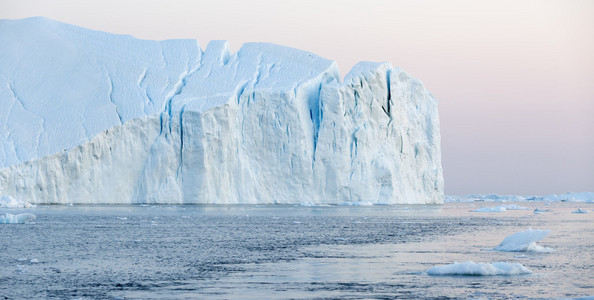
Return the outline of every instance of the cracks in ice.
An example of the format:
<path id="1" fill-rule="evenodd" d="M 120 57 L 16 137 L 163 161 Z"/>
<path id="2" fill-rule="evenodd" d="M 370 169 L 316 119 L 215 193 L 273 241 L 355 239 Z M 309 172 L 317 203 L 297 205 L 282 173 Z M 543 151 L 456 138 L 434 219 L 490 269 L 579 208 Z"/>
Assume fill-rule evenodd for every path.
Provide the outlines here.
<path id="1" fill-rule="evenodd" d="M 4 124 L 4 128 L 6 128 L 8 124 L 9 117 L 11 116 L 12 112 L 13 109 L 16 102 L 17 102 L 15 94 L 10 84 L 8 82 L 7 84 L 13 95 L 13 100 L 8 112 L 7 117 L 5 120 Z M 10 136 L 12 133 L 12 132 L 8 135 Z"/>
<path id="2" fill-rule="evenodd" d="M 124 120 L 121 114 L 118 109 L 118 105 L 115 103 L 114 94 L 113 96 L 114 88 L 114 83 L 112 77 L 111 77 L 109 72 L 105 67 L 101 66 L 100 69 L 107 79 L 109 86 L 108 98 L 114 107 L 115 112 L 117 115 L 122 126 L 124 124 Z"/>
<path id="3" fill-rule="evenodd" d="M 14 100 L 20 103 L 21 107 L 28 112 L 29 112 L 37 116 L 37 114 L 28 109 L 18 95 L 10 82 L 7 82 L 8 87 L 12 94 Z"/>
<path id="4" fill-rule="evenodd" d="M 360 128 L 358 128 L 352 133 L 351 140 L 350 151 L 351 163 L 354 161 L 353 158 L 358 155 L 357 154 L 358 140 L 356 136 L 356 135 Z"/>
<path id="5" fill-rule="evenodd" d="M 391 112 L 391 103 L 392 99 L 391 90 L 391 82 L 390 78 L 392 70 L 390 69 L 388 69 L 386 73 L 387 94 L 387 114 L 390 118 L 390 123 L 392 119 Z"/>
<path id="6" fill-rule="evenodd" d="M 193 74 L 199 70 L 202 65 L 202 55 L 200 61 L 191 66 L 188 59 L 188 64 L 187 68 L 181 75 L 174 87 L 173 92 L 168 95 L 166 102 L 164 113 L 167 113 L 168 117 L 168 127 L 170 133 L 172 129 L 171 127 L 172 117 L 172 107 L 173 101 L 175 97 L 181 94 L 187 83 L 187 81 Z M 161 128 L 161 132 L 164 130 Z M 163 119 L 163 113 L 162 116 Z"/>
<path id="7" fill-rule="evenodd" d="M 321 96 L 321 91 L 324 84 L 324 79 L 323 79 L 318 88 L 317 95 L 314 96 L 313 102 L 317 103 L 317 106 L 310 108 L 310 117 L 312 121 L 313 129 L 313 158 L 312 163 L 315 162 L 315 154 L 317 149 L 317 145 L 319 136 L 319 133 L 323 118 L 323 104 L 320 98 Z M 312 112 L 316 107 L 317 109 L 316 117 L 314 121 Z"/>
<path id="8" fill-rule="evenodd" d="M 143 70 L 143 71 L 139 77 L 137 84 L 144 92 L 145 96 L 151 104 L 152 105 L 154 106 L 154 100 L 150 96 L 148 93 L 147 87 L 145 81 L 147 77 L 148 70 L 149 69 L 145 67 Z M 146 105 L 145 107 L 145 114 L 146 112 Z"/>
<path id="9" fill-rule="evenodd" d="M 236 89 L 235 95 L 236 93 L 237 102 L 238 106 L 240 104 L 240 100 L 246 88 L 250 82 L 250 80 L 246 80 L 238 85 L 238 89 Z"/>
<path id="10" fill-rule="evenodd" d="M 28 108 L 27 107 L 8 79 L 6 82 L 14 100 L 9 112 L 9 116 L 11 113 L 17 101 L 24 110 L 39 118 L 41 122 L 41 130 L 36 133 L 34 137 L 35 141 L 36 148 L 39 148 L 41 138 L 41 134 L 45 131 L 45 119 L 41 116 Z M 13 147 L 18 158 L 21 160 L 23 158 L 19 157 L 17 149 L 13 142 Z M 11 139 L 12 133 L 7 136 Z M 9 117 L 6 121 L 8 122 Z"/>
<path id="11" fill-rule="evenodd" d="M 183 161 L 184 141 L 184 132 L 183 119 L 183 115 L 186 105 L 183 105 L 180 110 L 179 114 L 180 132 L 180 142 L 179 159 L 178 170 L 177 168 L 176 178 L 179 178 L 182 171 L 183 165 Z M 181 176 L 183 182 L 183 175 L 182 177 Z"/>
<path id="12" fill-rule="evenodd" d="M 113 93 L 114 89 L 114 85 L 113 80 L 109 74 L 110 73 L 106 71 L 106 75 L 109 81 L 110 86 L 109 89 L 109 98 L 110 102 L 114 105 L 115 109 L 115 111 L 120 121 L 120 124 L 123 125 L 124 123 L 124 121 L 118 109 L 118 107 L 114 100 Z"/>
<path id="13" fill-rule="evenodd" d="M 166 69 L 168 66 L 167 60 L 165 59 L 165 55 L 163 50 L 163 46 L 164 45 L 160 44 L 160 49 L 161 59 L 163 63 L 163 69 Z"/>
<path id="14" fill-rule="evenodd" d="M 187 84 L 188 79 L 204 65 L 202 61 L 203 57 L 201 54 L 199 60 L 192 62 L 189 54 L 186 70 L 182 72 L 171 93 L 167 97 L 163 111 L 160 117 L 160 131 L 159 136 L 168 139 L 171 135 L 173 130 L 172 126 L 173 118 L 173 104 L 176 97 L 182 93 Z M 186 104 L 183 104 L 179 112 L 179 136 L 180 142 L 178 167 L 176 173 L 176 180 L 181 179 L 183 182 L 183 177 L 182 173 L 183 169 L 184 134 L 183 115 L 185 110 Z M 167 131 L 164 130 L 167 125 Z"/>
<path id="15" fill-rule="evenodd" d="M 263 62 L 262 55 L 259 55 L 257 59 L 256 66 L 256 70 L 254 74 L 250 79 L 242 81 L 237 85 L 235 92 L 238 104 L 240 104 L 240 100 L 246 90 L 250 90 L 255 93 L 256 88 L 261 82 L 269 77 L 272 70 L 276 67 L 276 63 L 274 63 L 263 65 L 262 62 Z M 249 98 L 247 103 L 249 106 Z"/>

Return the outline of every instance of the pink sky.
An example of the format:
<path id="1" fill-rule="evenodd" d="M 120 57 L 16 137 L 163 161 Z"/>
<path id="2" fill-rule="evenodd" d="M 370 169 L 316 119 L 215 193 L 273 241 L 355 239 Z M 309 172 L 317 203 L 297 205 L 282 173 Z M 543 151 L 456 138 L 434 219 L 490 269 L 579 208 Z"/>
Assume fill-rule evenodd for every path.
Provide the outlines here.
<path id="1" fill-rule="evenodd" d="M 196 38 L 204 48 L 211 39 L 225 39 L 230 41 L 232 49 L 237 50 L 242 43 L 252 41 L 270 42 L 306 50 L 337 61 L 344 76 L 356 62 L 363 60 L 388 61 L 419 78 L 440 102 L 443 162 L 447 194 L 493 193 L 508 194 L 546 194 L 573 191 L 594 191 L 594 1 L 349 1 L 232 1 L 228 0 L 210 1 L 14 1 L 0 0 L 0 18 L 19 18 L 41 16 L 97 30 L 127 34 L 146 39 Z"/>

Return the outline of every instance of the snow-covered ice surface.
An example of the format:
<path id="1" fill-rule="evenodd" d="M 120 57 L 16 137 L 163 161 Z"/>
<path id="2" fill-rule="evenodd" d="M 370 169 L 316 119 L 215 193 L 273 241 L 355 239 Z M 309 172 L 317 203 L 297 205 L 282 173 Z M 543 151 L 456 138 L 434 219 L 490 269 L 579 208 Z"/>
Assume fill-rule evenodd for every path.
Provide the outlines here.
<path id="1" fill-rule="evenodd" d="M 554 202 L 549 206 L 552 212 L 535 216 L 530 210 L 510 210 L 503 214 L 478 214 L 469 211 L 480 207 L 484 203 L 447 203 L 443 205 L 402 205 L 355 207 L 348 206 L 250 205 L 195 205 L 173 206 L 154 205 L 114 206 L 38 206 L 34 208 L 10 209 L 12 214 L 35 213 L 35 222 L 12 226 L 0 226 L 0 266 L 0 298 L 17 299 L 73 299 L 77 298 L 130 299 L 386 299 L 437 299 L 549 299 L 572 298 L 594 295 L 594 263 L 591 250 L 594 246 L 594 214 L 572 214 L 576 203 Z M 522 265 L 534 273 L 509 276 L 431 276 L 425 271 L 434 266 L 442 266 L 456 261 L 499 262 Z M 495 246 L 511 233 L 522 231 L 528 228 L 545 228 L 551 231 L 544 241 L 546 246 L 555 248 L 555 253 L 483 251 Z M 517 203 L 532 209 L 541 203 Z M 581 203 L 582 208 L 592 210 L 592 204 Z"/>
<path id="2" fill-rule="evenodd" d="M 437 102 L 420 81 L 388 63 L 359 62 L 341 81 L 336 63 L 305 51 L 264 43 L 246 43 L 235 53 L 230 53 L 228 43 L 214 40 L 203 51 L 195 40 L 150 41 L 85 29 L 42 18 L 20 20 L 0 20 L 0 125 L 0 195 L 7 195 L 32 203 L 228 203 L 333 203 L 350 202 L 395 203 L 441 203 L 444 197 Z"/>
<path id="3" fill-rule="evenodd" d="M 432 275 L 454 275 L 477 276 L 511 275 L 531 274 L 532 272 L 521 264 L 517 263 L 496 262 L 492 263 L 475 263 L 471 261 L 459 263 L 458 262 L 451 264 L 433 267 L 427 270 L 427 274 Z"/>
<path id="4" fill-rule="evenodd" d="M 540 246 L 540 245 L 535 244 L 540 241 L 550 233 L 550 230 L 534 230 L 530 228 L 524 231 L 517 232 L 505 238 L 499 245 L 493 249 L 497 251 L 516 252 L 551 252 L 555 249 Z"/>
<path id="5" fill-rule="evenodd" d="M 35 214 L 28 213 L 14 214 L 6 213 L 2 215 L 0 213 L 0 224 L 23 224 L 36 218 Z"/>

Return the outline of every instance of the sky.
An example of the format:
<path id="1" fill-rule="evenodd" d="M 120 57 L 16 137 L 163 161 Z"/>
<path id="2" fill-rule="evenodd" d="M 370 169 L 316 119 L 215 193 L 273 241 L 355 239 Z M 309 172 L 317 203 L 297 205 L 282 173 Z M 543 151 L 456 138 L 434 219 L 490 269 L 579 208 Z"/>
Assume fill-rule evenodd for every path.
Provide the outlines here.
<path id="1" fill-rule="evenodd" d="M 509 0 L 487 1 L 425 1 L 370 0 L 364 1 L 281 1 L 277 0 L 159 1 L 92 0 L 86 1 L 0 0 L 0 19 L 11 19 L 41 16 L 92 29 L 156 40 L 179 38 L 197 39 L 204 50 L 210 40 L 228 40 L 233 51 L 237 51 L 244 42 L 269 42 L 301 49 L 337 61 L 343 77 L 357 61 L 387 61 L 420 79 L 439 102 L 442 144 L 442 156 L 446 194 L 455 195 L 487 193 L 535 195 L 594 190 L 594 1 Z"/>

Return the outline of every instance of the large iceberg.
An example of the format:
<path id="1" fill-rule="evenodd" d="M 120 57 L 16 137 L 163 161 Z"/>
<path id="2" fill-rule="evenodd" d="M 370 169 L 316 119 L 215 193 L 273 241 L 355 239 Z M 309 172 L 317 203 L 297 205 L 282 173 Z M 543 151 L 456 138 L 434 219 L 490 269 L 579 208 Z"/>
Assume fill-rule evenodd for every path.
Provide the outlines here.
<path id="1" fill-rule="evenodd" d="M 38 17 L 20 20 L 0 20 L 0 124 L 0 194 L 32 203 L 253 203 L 442 203 L 444 198 L 437 102 L 420 81 L 387 63 L 359 62 L 341 82 L 336 63 L 304 51 L 266 43 L 247 43 L 235 54 L 230 53 L 227 41 L 212 41 L 203 52 L 195 40 L 146 41 L 129 36 L 94 31 Z"/>

